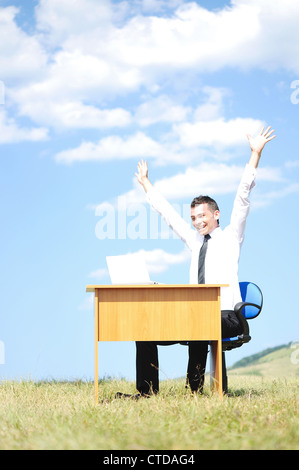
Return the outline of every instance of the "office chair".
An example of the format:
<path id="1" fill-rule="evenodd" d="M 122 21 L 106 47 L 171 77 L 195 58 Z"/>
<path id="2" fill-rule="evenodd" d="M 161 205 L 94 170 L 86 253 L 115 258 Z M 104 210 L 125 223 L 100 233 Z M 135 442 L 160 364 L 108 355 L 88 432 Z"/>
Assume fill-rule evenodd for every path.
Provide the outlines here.
<path id="1" fill-rule="evenodd" d="M 222 353 L 223 387 L 224 393 L 227 393 L 227 377 L 225 359 L 225 352 L 242 346 L 244 343 L 248 343 L 251 339 L 249 332 L 249 326 L 247 321 L 256 318 L 261 312 L 263 304 L 263 295 L 259 287 L 255 284 L 251 282 L 239 282 L 240 287 L 242 302 L 237 303 L 234 309 L 236 314 L 243 326 L 243 332 L 239 336 L 222 339 Z"/>

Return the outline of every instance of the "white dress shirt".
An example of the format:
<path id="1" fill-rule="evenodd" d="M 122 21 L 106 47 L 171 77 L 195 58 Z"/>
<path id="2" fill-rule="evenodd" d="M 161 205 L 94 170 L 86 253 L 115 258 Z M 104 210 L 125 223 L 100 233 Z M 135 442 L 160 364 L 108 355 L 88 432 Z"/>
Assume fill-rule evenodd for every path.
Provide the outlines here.
<path id="1" fill-rule="evenodd" d="M 250 206 L 249 199 L 250 191 L 255 185 L 256 169 L 251 165 L 247 164 L 241 179 L 235 199 L 231 216 L 230 224 L 222 230 L 220 226 L 214 229 L 210 234 L 211 238 L 208 242 L 208 245 L 205 262 L 205 284 L 229 284 L 229 287 L 221 288 L 221 310 L 233 310 L 236 303 L 241 301 L 238 276 L 238 266 L 240 251 L 243 241 L 247 215 L 248 215 Z M 189 280 L 190 284 L 198 284 L 198 264 L 199 252 L 203 242 L 204 238 L 181 217 L 161 194 L 157 191 L 155 187 L 151 187 L 147 193 L 147 199 L 151 206 L 155 210 L 163 217 L 166 222 L 191 250 L 191 260 Z"/>

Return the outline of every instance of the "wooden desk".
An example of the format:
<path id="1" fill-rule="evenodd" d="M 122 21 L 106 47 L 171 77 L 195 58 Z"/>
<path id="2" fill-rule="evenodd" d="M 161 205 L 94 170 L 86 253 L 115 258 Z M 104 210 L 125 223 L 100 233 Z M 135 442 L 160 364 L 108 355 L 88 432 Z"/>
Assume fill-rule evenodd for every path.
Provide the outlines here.
<path id="1" fill-rule="evenodd" d="M 211 350 L 213 366 L 213 385 L 222 398 L 222 350 L 221 327 L 220 287 L 225 285 L 95 285 L 87 286 L 86 291 L 95 293 L 95 402 L 98 403 L 98 341 L 180 341 L 203 340 L 211 341 Z"/>

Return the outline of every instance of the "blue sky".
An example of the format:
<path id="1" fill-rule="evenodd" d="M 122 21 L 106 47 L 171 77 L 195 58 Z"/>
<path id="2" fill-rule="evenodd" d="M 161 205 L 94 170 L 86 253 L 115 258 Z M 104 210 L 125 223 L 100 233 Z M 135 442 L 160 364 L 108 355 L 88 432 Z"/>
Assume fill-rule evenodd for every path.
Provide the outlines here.
<path id="1" fill-rule="evenodd" d="M 260 285 L 265 296 L 262 315 L 251 323 L 252 342 L 226 355 L 228 364 L 265 348 L 298 340 L 298 318 L 295 300 L 298 278 L 298 209 L 299 37 L 298 26 L 299 4 L 289 0 L 246 0 L 223 1 L 151 0 L 118 1 L 100 0 L 43 0 L 22 2 L 5 0 L 0 2 L 0 124 L 1 263 L 0 338 L 2 354 L 0 368 L 0 379 L 93 379 L 94 330 L 93 297 L 85 292 L 86 284 L 110 284 L 105 261 L 106 255 L 131 253 L 144 250 L 152 279 L 165 283 L 188 283 L 188 255 L 181 241 L 174 238 L 150 211 L 134 176 L 139 158 L 147 159 L 151 179 L 188 219 L 186 208 L 193 196 L 206 192 L 217 200 L 221 211 L 221 226 L 228 224 L 234 196 L 242 170 L 250 155 L 246 133 L 256 133 L 262 125 L 271 125 L 278 136 L 263 149 L 240 261 L 240 280 L 252 280 Z M 99 349 L 99 375 L 135 378 L 135 343 L 101 343 Z M 187 364 L 187 347 L 173 346 L 160 348 L 161 379 L 184 376 Z"/>

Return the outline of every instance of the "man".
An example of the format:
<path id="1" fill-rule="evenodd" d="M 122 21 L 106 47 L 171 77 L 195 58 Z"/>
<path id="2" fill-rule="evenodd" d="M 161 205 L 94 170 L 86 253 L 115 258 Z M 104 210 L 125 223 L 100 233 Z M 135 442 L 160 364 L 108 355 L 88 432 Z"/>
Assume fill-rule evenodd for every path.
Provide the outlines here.
<path id="1" fill-rule="evenodd" d="M 235 198 L 230 223 L 223 231 L 220 227 L 219 222 L 220 213 L 217 203 L 208 196 L 201 196 L 194 199 L 191 204 L 191 219 L 195 232 L 153 186 L 149 180 L 147 163 L 143 161 L 139 162 L 136 175 L 139 182 L 147 194 L 148 201 L 151 205 L 191 250 L 190 283 L 229 284 L 229 287 L 221 288 L 221 303 L 222 337 L 231 337 L 242 333 L 242 328 L 234 312 L 234 307 L 241 299 L 238 277 L 238 264 L 241 246 L 243 241 L 246 219 L 249 212 L 249 195 L 255 183 L 256 170 L 265 144 L 274 138 L 273 131 L 270 126 L 265 131 L 263 127 L 258 136 L 254 138 L 247 136 L 251 150 L 250 160 L 246 166 Z M 136 387 L 139 393 L 133 396 L 117 393 L 118 397 L 131 397 L 137 399 L 142 396 L 148 396 L 159 391 L 159 370 L 157 345 L 175 344 L 173 342 L 136 342 Z M 189 359 L 187 373 L 187 380 L 192 392 L 202 392 L 203 387 L 208 345 L 206 341 L 192 341 L 187 343 L 189 348 Z"/>

